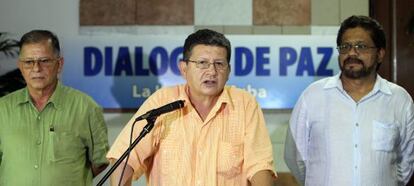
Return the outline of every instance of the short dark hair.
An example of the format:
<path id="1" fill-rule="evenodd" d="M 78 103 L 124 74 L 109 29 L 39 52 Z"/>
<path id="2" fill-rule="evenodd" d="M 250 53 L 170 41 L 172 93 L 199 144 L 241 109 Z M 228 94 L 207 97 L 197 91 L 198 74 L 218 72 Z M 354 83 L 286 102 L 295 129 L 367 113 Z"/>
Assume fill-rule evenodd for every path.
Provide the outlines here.
<path id="1" fill-rule="evenodd" d="M 336 42 L 339 47 L 342 43 L 342 37 L 346 30 L 353 28 L 360 27 L 369 32 L 372 40 L 377 48 L 381 48 L 385 49 L 386 47 L 386 42 L 385 33 L 383 28 L 378 21 L 372 18 L 365 16 L 357 16 L 353 15 L 343 21 L 338 32 L 337 38 Z"/>
<path id="2" fill-rule="evenodd" d="M 199 44 L 216 46 L 225 48 L 227 52 L 227 62 L 230 63 L 231 51 L 231 45 L 229 40 L 222 34 L 218 32 L 212 30 L 206 29 L 201 29 L 190 35 L 186 38 L 184 45 L 184 52 L 183 50 L 184 61 L 188 60 L 191 54 L 193 47 Z"/>
<path id="3" fill-rule="evenodd" d="M 26 44 L 37 43 L 50 39 L 51 39 L 51 43 L 53 48 L 53 52 L 58 55 L 60 55 L 60 48 L 59 41 L 56 35 L 50 31 L 46 30 L 33 30 L 27 33 L 22 36 L 19 42 L 19 47 L 21 51 L 22 47 L 22 46 Z"/>

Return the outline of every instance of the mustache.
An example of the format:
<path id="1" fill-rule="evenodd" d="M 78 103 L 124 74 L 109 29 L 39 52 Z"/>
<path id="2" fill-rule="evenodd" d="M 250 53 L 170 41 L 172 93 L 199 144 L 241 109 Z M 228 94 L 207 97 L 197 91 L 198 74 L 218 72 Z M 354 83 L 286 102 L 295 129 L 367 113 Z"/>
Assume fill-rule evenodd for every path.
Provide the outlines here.
<path id="1" fill-rule="evenodd" d="M 352 63 L 351 64 L 353 63 L 356 64 L 362 64 L 363 66 L 363 61 L 357 58 L 354 58 L 350 57 L 344 60 L 344 64 Z"/>

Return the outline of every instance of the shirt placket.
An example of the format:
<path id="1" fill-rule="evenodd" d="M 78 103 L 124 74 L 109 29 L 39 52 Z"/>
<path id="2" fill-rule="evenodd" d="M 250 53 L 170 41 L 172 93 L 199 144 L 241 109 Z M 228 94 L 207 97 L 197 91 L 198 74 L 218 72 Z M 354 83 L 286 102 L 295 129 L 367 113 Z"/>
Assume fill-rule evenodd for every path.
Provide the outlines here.
<path id="1" fill-rule="evenodd" d="M 36 143 L 34 145 L 34 149 L 36 153 L 32 153 L 37 157 L 34 157 L 34 161 L 31 167 L 34 171 L 37 176 L 36 175 L 37 180 L 33 180 L 35 184 L 33 185 L 41 185 L 41 167 L 42 169 L 41 160 L 43 147 L 42 144 L 42 131 L 44 122 L 44 118 L 42 116 L 42 112 L 36 112 L 35 119 L 35 124 L 33 127 L 33 138 L 32 143 Z"/>
<path id="2" fill-rule="evenodd" d="M 197 141 L 196 145 L 196 164 L 195 171 L 196 169 L 195 180 L 195 185 L 197 186 L 201 186 L 206 184 L 204 181 L 203 177 L 205 177 L 208 173 L 203 170 L 202 168 L 206 166 L 205 164 L 206 160 L 205 161 L 207 149 L 205 141 L 206 129 L 205 125 L 201 124 L 196 127 L 197 133 L 195 137 Z"/>
<path id="3" fill-rule="evenodd" d="M 352 121 L 353 121 L 353 148 L 353 178 L 354 182 L 353 185 L 355 186 L 359 186 L 361 182 L 360 178 L 361 164 L 361 136 L 360 115 L 360 111 L 361 107 L 360 103 L 356 103 L 354 107 L 354 116 Z"/>

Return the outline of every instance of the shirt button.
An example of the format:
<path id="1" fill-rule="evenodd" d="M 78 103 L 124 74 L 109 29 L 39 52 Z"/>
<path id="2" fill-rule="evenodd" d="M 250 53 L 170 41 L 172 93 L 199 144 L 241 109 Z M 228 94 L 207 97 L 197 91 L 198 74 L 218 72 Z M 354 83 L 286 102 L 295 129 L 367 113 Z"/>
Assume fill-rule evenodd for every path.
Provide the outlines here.
<path id="1" fill-rule="evenodd" d="M 202 181 L 201 183 L 201 180 L 198 180 L 197 183 L 197 185 L 201 185 Z"/>
<path id="2" fill-rule="evenodd" d="M 41 143 L 41 141 L 39 140 L 35 143 L 38 145 L 42 144 Z"/>
<path id="3" fill-rule="evenodd" d="M 359 147 L 357 146 L 359 145 L 355 144 L 355 148 Z"/>
<path id="4" fill-rule="evenodd" d="M 356 127 L 360 126 L 358 125 L 360 124 L 356 123 Z"/>
<path id="5" fill-rule="evenodd" d="M 199 151 L 198 154 L 200 157 L 202 155 L 202 151 Z"/>
<path id="6" fill-rule="evenodd" d="M 39 116 L 38 115 L 37 120 L 40 120 L 41 117 Z"/>
<path id="7" fill-rule="evenodd" d="M 357 169 L 359 167 L 356 166 L 353 168 Z"/>
<path id="8" fill-rule="evenodd" d="M 34 168 L 37 169 L 38 169 L 38 165 L 34 165 Z"/>

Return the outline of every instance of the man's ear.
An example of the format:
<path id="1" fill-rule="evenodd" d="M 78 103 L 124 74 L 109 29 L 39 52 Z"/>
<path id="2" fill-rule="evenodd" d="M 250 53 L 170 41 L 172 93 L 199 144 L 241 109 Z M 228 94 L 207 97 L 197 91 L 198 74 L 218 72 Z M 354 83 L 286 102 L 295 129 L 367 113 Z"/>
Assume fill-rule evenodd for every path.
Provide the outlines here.
<path id="1" fill-rule="evenodd" d="M 22 63 L 21 65 L 20 60 L 19 58 L 16 63 L 17 66 L 21 72 L 23 72 L 22 69 L 22 65 L 21 67 Z"/>
<path id="2" fill-rule="evenodd" d="M 64 58 L 63 57 L 59 57 L 58 61 L 57 61 L 59 64 L 59 68 L 58 66 L 59 70 L 58 68 L 58 73 L 62 73 L 61 72 L 63 68 L 64 62 Z"/>
<path id="3" fill-rule="evenodd" d="M 385 49 L 384 48 L 380 48 L 378 51 L 377 56 L 378 54 L 378 63 L 382 63 L 384 59 L 385 53 Z"/>
<path id="4" fill-rule="evenodd" d="M 185 78 L 186 77 L 187 69 L 187 63 L 184 61 L 180 61 L 179 64 L 179 68 L 181 75 L 181 76 Z"/>

